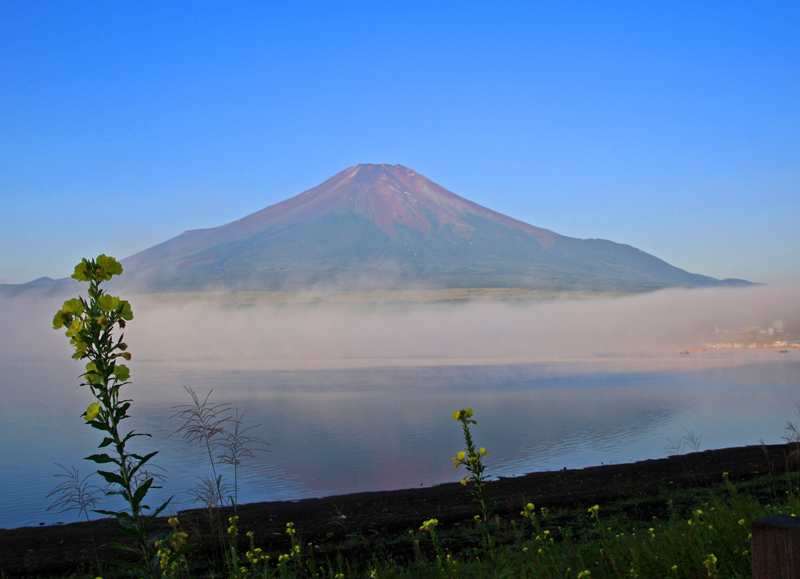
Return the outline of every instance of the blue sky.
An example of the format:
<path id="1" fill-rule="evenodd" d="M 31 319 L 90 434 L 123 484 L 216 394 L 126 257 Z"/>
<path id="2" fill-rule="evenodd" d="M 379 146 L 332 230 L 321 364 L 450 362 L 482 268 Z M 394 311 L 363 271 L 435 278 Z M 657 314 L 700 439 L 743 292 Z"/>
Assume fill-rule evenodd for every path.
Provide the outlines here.
<path id="1" fill-rule="evenodd" d="M 796 2 L 339 2 L 30 2 L 10 0 L 0 4 L 0 283 L 21 283 L 41 276 L 64 277 L 81 257 L 105 253 L 122 258 L 191 229 L 221 225 L 311 188 L 344 168 L 363 162 L 404 164 L 462 196 L 526 222 L 577 238 L 600 237 L 632 245 L 694 273 L 767 282 L 800 280 L 800 4 Z"/>

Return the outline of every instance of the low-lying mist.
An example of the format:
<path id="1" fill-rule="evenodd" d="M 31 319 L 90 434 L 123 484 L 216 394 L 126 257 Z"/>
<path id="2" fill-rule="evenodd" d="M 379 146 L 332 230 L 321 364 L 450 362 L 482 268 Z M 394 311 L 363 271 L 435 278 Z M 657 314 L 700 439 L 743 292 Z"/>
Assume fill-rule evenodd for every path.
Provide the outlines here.
<path id="1" fill-rule="evenodd" d="M 129 295 L 135 316 L 125 334 L 136 361 L 192 361 L 245 363 L 263 361 L 281 361 L 282 367 L 318 367 L 335 361 L 370 364 L 415 360 L 419 363 L 481 361 L 485 363 L 599 356 L 638 356 L 701 347 L 715 339 L 715 329 L 734 330 L 754 326 L 766 327 L 780 319 L 786 331 L 798 327 L 800 284 L 728 289 L 667 290 L 635 296 L 573 300 L 475 301 L 460 303 L 351 303 L 279 304 L 259 302 L 246 305 L 171 295 L 168 301 L 157 295 Z M 64 298 L 14 299 L 4 300 L 0 315 L 0 359 L 23 359 L 68 358 L 71 352 L 66 339 L 51 329 L 52 316 Z"/>

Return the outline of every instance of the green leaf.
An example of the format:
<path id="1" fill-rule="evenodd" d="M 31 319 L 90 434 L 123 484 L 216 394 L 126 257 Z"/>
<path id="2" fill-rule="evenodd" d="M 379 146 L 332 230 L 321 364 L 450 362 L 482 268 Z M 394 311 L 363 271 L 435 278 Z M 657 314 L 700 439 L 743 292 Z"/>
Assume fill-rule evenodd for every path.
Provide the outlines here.
<path id="1" fill-rule="evenodd" d="M 139 433 L 134 432 L 136 431 L 131 431 L 123 438 L 122 442 L 125 443 L 129 440 L 134 437 L 145 436 L 150 436 L 148 435 L 143 434 Z"/>
<path id="2" fill-rule="evenodd" d="M 112 516 L 116 518 L 120 518 L 120 515 L 127 514 L 122 512 L 104 510 L 98 509 L 94 509 L 92 512 L 105 515 L 108 516 Z"/>
<path id="3" fill-rule="evenodd" d="M 93 422 L 89 423 L 92 427 L 97 429 L 103 431 L 111 433 L 111 431 L 110 427 L 102 422 L 96 421 L 91 421 Z M 102 444 L 101 447 L 106 445 L 107 444 Z M 104 441 L 105 443 L 105 438 Z"/>
<path id="4" fill-rule="evenodd" d="M 85 460 L 90 460 L 95 462 L 99 464 L 112 463 L 119 465 L 119 460 L 110 457 L 106 454 L 95 454 L 85 458 Z"/>
<path id="5" fill-rule="evenodd" d="M 101 443 L 100 442 L 99 448 L 103 448 L 113 443 L 115 441 L 111 438 L 107 437 L 105 437 Z"/>
<path id="6" fill-rule="evenodd" d="M 133 539 L 138 541 L 141 537 L 142 533 L 134 527 L 130 528 L 122 526 L 118 527 L 118 528 L 121 533 Z"/>
<path id="7" fill-rule="evenodd" d="M 159 453 L 156 451 L 142 457 L 138 455 L 130 455 L 137 459 L 138 463 L 132 466 L 129 471 L 129 477 L 133 477 L 134 474 L 147 462 L 154 456 Z"/>
<path id="8" fill-rule="evenodd" d="M 122 305 L 123 305 L 122 309 L 120 313 L 120 317 L 124 320 L 129 321 L 133 319 L 133 315 L 130 303 L 126 300 L 122 300 Z"/>
<path id="9" fill-rule="evenodd" d="M 144 527 L 145 529 L 149 527 L 152 522 L 159 514 L 165 510 L 170 503 L 174 497 L 170 497 L 169 499 L 160 506 L 152 513 L 147 517 Z"/>
<path id="10" fill-rule="evenodd" d="M 146 480 L 144 484 L 139 487 L 134 494 L 132 503 L 135 505 L 139 505 L 144 497 L 145 497 L 152 484 L 154 479 L 151 478 Z"/>
<path id="11" fill-rule="evenodd" d="M 98 474 L 102 476 L 108 483 L 114 484 L 118 484 L 124 488 L 126 486 L 125 481 L 121 476 L 113 472 L 101 471 L 97 470 Z"/>

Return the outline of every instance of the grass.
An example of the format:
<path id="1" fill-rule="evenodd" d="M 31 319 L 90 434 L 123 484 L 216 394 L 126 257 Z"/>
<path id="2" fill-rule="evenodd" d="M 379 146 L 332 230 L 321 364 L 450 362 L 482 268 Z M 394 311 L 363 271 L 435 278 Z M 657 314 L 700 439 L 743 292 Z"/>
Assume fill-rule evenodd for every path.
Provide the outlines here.
<path id="1" fill-rule="evenodd" d="M 713 487 L 662 492 L 654 496 L 629 498 L 599 506 L 589 505 L 552 512 L 530 505 L 522 505 L 519 516 L 494 520 L 498 554 L 503 566 L 503 577 L 572 579 L 637 577 L 644 578 L 750 578 L 750 527 L 753 520 L 779 513 L 800 513 L 796 474 L 768 476 L 736 484 L 725 478 Z M 487 558 L 484 533 L 477 525 L 463 524 L 458 527 L 434 525 L 435 531 L 416 529 L 395 536 L 373 539 L 354 533 L 344 537 L 305 541 L 298 529 L 288 528 L 289 545 L 281 551 L 260 551 L 251 536 L 229 543 L 239 545 L 237 570 L 228 565 L 214 566 L 198 552 L 188 554 L 187 567 L 175 576 L 205 578 L 239 577 L 326 578 L 479 578 L 495 576 L 495 568 Z M 112 571 L 103 578 L 130 577 L 123 572 Z M 70 574 L 75 579 L 93 578 L 94 573 Z M 32 561 L 27 577 L 36 577 Z M 228 528 L 229 539 L 239 533 Z"/>
<path id="2" fill-rule="evenodd" d="M 424 520 L 416 527 L 394 535 L 374 537 L 343 527 L 343 532 L 309 539 L 302 537 L 302 528 L 287 527 L 283 547 L 270 549 L 253 535 L 239 535 L 235 520 L 226 519 L 231 509 L 220 513 L 229 523 L 220 538 L 228 548 L 226 558 L 210 557 L 198 550 L 188 552 L 185 565 L 164 576 L 203 578 L 388 578 L 480 578 L 499 577 L 580 579 L 593 578 L 746 578 L 751 576 L 750 531 L 753 520 L 776 514 L 800 513 L 797 471 L 734 482 L 722 474 L 715 484 L 679 490 L 664 489 L 654 495 L 631 497 L 598 505 L 584 505 L 550 512 L 534 504 L 520 505 L 520 513 L 510 517 L 491 516 L 490 527 L 482 525 L 483 510 L 475 509 L 479 520 L 468 519 L 457 526 Z M 27 568 L 19 577 L 36 577 L 35 553 L 31 553 Z M 200 541 L 189 520 L 184 522 L 187 542 Z M 121 569 L 107 569 L 103 579 L 132 576 Z M 68 576 L 77 579 L 91 579 L 97 575 L 88 570 Z M 787 458 L 795 445 L 787 445 Z M 491 558 L 491 540 L 496 554 Z"/>

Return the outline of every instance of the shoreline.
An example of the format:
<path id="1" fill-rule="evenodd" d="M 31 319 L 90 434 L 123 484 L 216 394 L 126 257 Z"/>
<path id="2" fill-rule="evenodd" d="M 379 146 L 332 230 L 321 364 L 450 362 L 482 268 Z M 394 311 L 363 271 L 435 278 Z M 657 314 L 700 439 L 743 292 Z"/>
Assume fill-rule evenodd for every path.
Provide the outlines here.
<path id="1" fill-rule="evenodd" d="M 593 466 L 580 469 L 538 472 L 487 482 L 488 496 L 496 503 L 495 512 L 502 518 L 518 518 L 521 507 L 529 502 L 552 510 L 577 506 L 609 503 L 626 498 L 653 495 L 664 490 L 701 487 L 722 482 L 722 473 L 727 472 L 731 481 L 738 482 L 786 470 L 789 449 L 786 444 L 728 448 L 621 464 Z M 304 539 L 316 541 L 342 540 L 352 532 L 374 537 L 390 537 L 417 528 L 423 520 L 435 517 L 443 527 L 456 527 L 473 516 L 471 497 L 457 481 L 431 487 L 369 492 L 286 501 L 251 503 L 238 506 L 240 535 L 253 530 L 258 544 L 268 550 L 287 546 L 286 523 L 293 522 Z M 87 563 L 92 549 L 92 535 L 101 544 L 118 540 L 113 519 L 101 519 L 97 521 L 0 530 L 0 569 L 10 576 L 18 575 L 35 557 L 37 573 L 68 573 Z M 201 547 L 210 540 L 210 532 L 200 508 L 179 512 L 178 517 L 197 534 Z M 101 556 L 108 559 L 112 551 L 100 548 Z M 230 516 L 232 509 L 225 507 L 223 517 Z"/>

